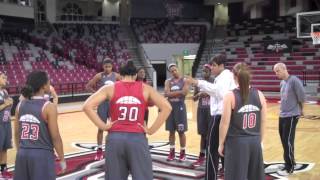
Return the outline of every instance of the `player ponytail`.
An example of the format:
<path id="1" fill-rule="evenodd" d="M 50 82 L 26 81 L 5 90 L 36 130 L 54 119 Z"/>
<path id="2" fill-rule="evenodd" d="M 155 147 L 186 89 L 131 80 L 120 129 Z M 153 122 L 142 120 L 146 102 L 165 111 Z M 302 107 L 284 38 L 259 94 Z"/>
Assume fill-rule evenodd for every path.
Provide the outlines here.
<path id="1" fill-rule="evenodd" d="M 21 94 L 22 94 L 24 98 L 29 99 L 30 99 L 33 93 L 33 88 L 31 86 L 28 85 L 24 86 L 21 90 Z"/>
<path id="2" fill-rule="evenodd" d="M 39 92 L 39 91 L 43 86 L 47 84 L 49 79 L 48 78 L 47 73 L 43 71 L 33 71 L 27 76 L 27 80 L 25 85 L 26 86 L 22 88 L 21 93 L 25 98 L 30 99 L 35 93 Z"/>
<path id="3" fill-rule="evenodd" d="M 248 99 L 249 93 L 249 89 L 251 77 L 251 75 L 250 71 L 248 67 L 245 63 L 237 63 L 233 68 L 233 72 L 239 85 L 241 98 L 243 104 L 246 104 Z"/>

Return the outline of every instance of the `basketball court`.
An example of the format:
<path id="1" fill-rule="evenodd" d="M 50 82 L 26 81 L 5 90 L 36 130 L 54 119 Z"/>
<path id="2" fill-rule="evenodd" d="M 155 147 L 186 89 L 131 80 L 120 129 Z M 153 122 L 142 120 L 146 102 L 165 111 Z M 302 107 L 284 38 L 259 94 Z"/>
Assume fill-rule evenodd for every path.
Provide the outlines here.
<path id="1" fill-rule="evenodd" d="M 278 127 L 279 103 L 276 101 L 269 101 L 267 111 L 267 118 L 264 147 L 263 149 L 266 177 L 267 180 L 278 179 L 303 180 L 320 180 L 320 155 L 318 154 L 320 147 L 320 106 L 319 101 L 305 104 L 304 109 L 304 116 L 300 118 L 296 129 L 295 146 L 295 158 L 297 162 L 297 166 L 293 174 L 288 177 L 282 177 L 276 174 L 277 170 L 281 170 L 279 166 L 283 165 L 283 150 L 279 136 Z M 88 118 L 81 109 L 84 102 L 60 104 L 58 108 L 59 110 L 58 122 L 63 143 L 68 169 L 64 174 L 59 174 L 57 179 L 62 180 L 82 179 L 93 180 L 104 178 L 104 160 L 98 161 L 94 161 L 96 147 L 96 140 L 97 128 Z M 196 115 L 197 103 L 192 101 L 191 98 L 186 98 L 188 122 L 187 143 L 186 151 L 188 155 L 187 161 L 182 163 L 177 161 L 167 162 L 166 158 L 169 152 L 168 139 L 169 134 L 165 129 L 164 125 L 153 135 L 148 137 L 153 163 L 153 167 L 154 179 L 185 180 L 204 179 L 204 166 L 194 168 L 190 165 L 196 161 L 199 153 L 200 137 L 197 133 L 197 124 Z M 319 47 L 320 41 L 320 11 L 297 13 L 296 17 L 297 31 L 297 38 L 313 38 L 313 44 Z M 11 172 L 14 170 L 14 165 L 16 153 L 16 148 L 8 150 L 8 163 Z M 159 110 L 152 106 L 149 110 L 149 125 L 153 123 Z M 176 142 L 176 151 L 179 152 L 179 146 Z M 218 179 L 224 179 L 222 174 Z M 104 137 L 108 134 L 105 132 Z M 318 101 L 320 97 L 316 97 Z"/>
<path id="2" fill-rule="evenodd" d="M 97 129 L 93 124 L 81 110 L 81 106 L 83 102 L 79 103 L 72 103 L 59 105 L 59 113 L 58 121 L 64 146 L 65 153 L 67 156 L 68 172 L 59 179 L 75 179 L 74 175 L 90 179 L 101 179 L 98 177 L 103 177 L 103 167 L 104 161 L 94 161 L 96 142 L 96 133 Z M 191 100 L 187 98 L 186 102 L 187 106 L 189 129 L 186 134 L 187 138 L 187 146 L 186 150 L 189 155 L 187 163 L 180 163 L 175 161 L 173 164 L 165 162 L 169 148 L 166 143 L 168 140 L 168 132 L 164 131 L 164 126 L 157 132 L 153 135 L 148 137 L 150 145 L 153 145 L 151 149 L 153 160 L 155 178 L 164 179 L 204 179 L 204 167 L 192 169 L 190 164 L 196 160 L 199 152 L 199 147 L 200 137 L 197 133 L 197 128 L 195 116 L 197 107 L 197 103 L 195 103 Z M 305 110 L 306 118 L 301 118 L 297 126 L 295 145 L 295 154 L 297 162 L 301 167 L 293 175 L 289 176 L 289 180 L 316 180 L 320 178 L 320 157 L 317 152 L 320 147 L 320 110 L 320 105 L 316 104 L 310 104 L 305 106 Z M 278 132 L 278 123 L 279 103 L 268 103 L 267 128 L 263 151 L 266 167 L 265 171 L 270 175 L 269 179 L 275 179 L 280 178 L 275 174 L 278 164 L 283 163 L 281 142 Z M 16 149 L 12 149 L 8 151 L 8 163 L 13 166 L 15 159 Z M 157 108 L 153 107 L 150 110 L 149 120 L 151 125 L 155 118 L 157 113 Z M 84 169 L 89 170 L 86 173 Z"/>

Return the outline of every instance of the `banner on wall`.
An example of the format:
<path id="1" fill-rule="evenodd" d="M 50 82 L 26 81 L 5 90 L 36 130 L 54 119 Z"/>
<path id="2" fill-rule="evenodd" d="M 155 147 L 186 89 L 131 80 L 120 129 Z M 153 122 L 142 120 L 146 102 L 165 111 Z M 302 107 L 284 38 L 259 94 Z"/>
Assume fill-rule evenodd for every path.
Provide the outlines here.
<path id="1" fill-rule="evenodd" d="M 292 44 L 291 40 L 270 40 L 268 41 L 264 41 L 264 49 L 266 53 L 272 53 L 276 52 L 276 53 L 280 52 L 284 53 L 288 53 L 292 52 Z"/>
<path id="2" fill-rule="evenodd" d="M 178 17 L 182 17 L 182 14 L 183 4 L 179 2 L 171 0 L 168 0 L 164 1 L 164 6 L 167 12 L 167 17 L 170 18 Z"/>

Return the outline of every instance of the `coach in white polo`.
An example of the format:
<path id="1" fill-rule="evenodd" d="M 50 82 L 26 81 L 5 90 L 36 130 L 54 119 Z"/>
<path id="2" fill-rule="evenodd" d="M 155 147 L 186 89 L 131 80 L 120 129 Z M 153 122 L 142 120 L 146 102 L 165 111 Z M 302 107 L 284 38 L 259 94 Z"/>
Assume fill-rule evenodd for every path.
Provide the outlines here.
<path id="1" fill-rule="evenodd" d="M 210 111 L 213 118 L 210 127 L 208 137 L 208 146 L 206 168 L 206 180 L 216 180 L 218 175 L 219 156 L 218 152 L 219 140 L 219 128 L 221 117 L 223 105 L 223 97 L 227 92 L 236 88 L 232 72 L 225 68 L 226 57 L 223 55 L 219 55 L 214 57 L 211 61 L 211 71 L 215 78 L 213 83 L 208 82 L 204 80 L 199 80 L 189 77 L 187 81 L 192 84 L 201 88 L 205 92 L 210 95 Z M 219 171 L 223 172 L 223 168 Z M 223 163 L 223 157 L 222 159 L 222 165 Z"/>

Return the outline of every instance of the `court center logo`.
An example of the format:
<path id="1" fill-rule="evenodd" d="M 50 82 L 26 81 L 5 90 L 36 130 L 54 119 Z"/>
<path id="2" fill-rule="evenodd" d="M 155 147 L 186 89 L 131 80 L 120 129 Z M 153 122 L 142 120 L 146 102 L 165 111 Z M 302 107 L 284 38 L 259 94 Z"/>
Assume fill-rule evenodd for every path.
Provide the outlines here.
<path id="1" fill-rule="evenodd" d="M 201 166 L 197 167 L 193 167 L 192 164 L 199 158 L 195 155 L 187 154 L 187 161 L 183 162 L 175 161 L 166 161 L 169 151 L 169 144 L 166 142 L 156 142 L 154 143 L 150 143 L 150 150 L 153 163 L 153 169 L 154 179 L 159 180 L 205 180 L 205 163 Z M 93 143 L 74 143 L 73 146 L 82 150 L 81 152 L 66 155 L 66 158 L 68 167 L 67 171 L 63 174 L 58 175 L 58 180 L 84 179 L 91 180 L 100 180 L 104 179 L 105 173 L 105 160 L 95 161 L 94 158 L 96 151 L 97 145 Z M 267 180 L 284 179 L 288 179 L 279 175 L 276 172 L 284 167 L 283 163 L 277 162 L 270 163 L 265 163 L 265 171 Z M 311 163 L 304 163 L 299 162 L 295 167 L 295 173 L 299 173 L 311 170 L 315 164 Z M 223 180 L 223 174 L 219 174 L 218 180 Z M 130 175 L 128 179 L 133 179 Z M 178 153 L 175 155 L 178 157 Z"/>

